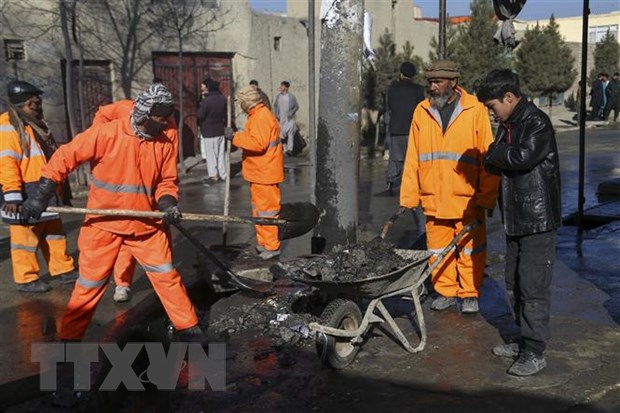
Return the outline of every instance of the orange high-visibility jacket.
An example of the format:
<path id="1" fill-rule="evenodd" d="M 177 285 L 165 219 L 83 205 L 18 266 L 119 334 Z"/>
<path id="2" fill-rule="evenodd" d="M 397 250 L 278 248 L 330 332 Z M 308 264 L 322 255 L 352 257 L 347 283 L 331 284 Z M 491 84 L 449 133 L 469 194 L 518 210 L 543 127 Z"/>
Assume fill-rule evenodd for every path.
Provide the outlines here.
<path id="1" fill-rule="evenodd" d="M 106 105 L 100 106 L 93 118 L 92 125 L 96 125 L 109 122 L 118 119 L 125 117 L 129 117 L 134 105 L 134 100 L 125 99 Z"/>
<path id="2" fill-rule="evenodd" d="M 175 143 L 173 139 L 178 141 L 175 129 L 168 129 L 164 133 L 152 140 L 145 140 L 135 137 L 129 117 L 100 125 L 94 126 L 79 134 L 70 142 L 60 147 L 41 172 L 43 176 L 58 182 L 84 162 L 90 162 L 92 177 L 87 205 L 88 208 L 121 209 L 152 211 L 157 209 L 157 201 L 164 195 L 171 195 L 178 200 L 178 186 Z M 84 222 L 113 233 L 141 235 L 150 233 L 161 228 L 161 220 L 114 217 L 100 217 L 87 215 Z M 171 133 L 175 138 L 170 138 Z"/>
<path id="3" fill-rule="evenodd" d="M 458 88 L 460 98 L 445 133 L 442 132 L 441 118 L 439 112 L 431 107 L 429 100 L 422 101 L 415 110 L 409 135 L 409 140 L 402 181 L 400 200 L 401 207 L 416 208 L 421 202 L 425 215 L 442 219 L 459 219 L 476 206 L 490 209 L 494 208 L 498 193 L 499 177 L 487 173 L 483 165 L 483 158 L 493 139 L 488 112 L 484 105 L 462 88 Z"/>
<path id="4" fill-rule="evenodd" d="M 264 104 L 260 103 L 249 110 L 249 117 L 244 131 L 238 131 L 234 136 L 232 143 L 243 150 L 242 161 L 242 170 L 243 178 L 249 182 L 261 184 L 276 184 L 284 181 L 284 161 L 282 144 L 280 140 L 280 128 L 277 120 L 271 111 Z"/>
<path id="5" fill-rule="evenodd" d="M 25 124 L 25 131 L 29 137 L 29 151 L 24 151 L 21 145 L 21 140 L 18 132 L 10 122 L 9 112 L 0 114 L 0 183 L 4 200 L 8 202 L 23 202 L 28 194 L 32 194 L 36 191 L 41 173 L 41 169 L 46 163 L 46 158 L 44 152 L 35 137 L 34 132 L 31 126 Z M 50 203 L 54 205 L 56 197 Z"/>

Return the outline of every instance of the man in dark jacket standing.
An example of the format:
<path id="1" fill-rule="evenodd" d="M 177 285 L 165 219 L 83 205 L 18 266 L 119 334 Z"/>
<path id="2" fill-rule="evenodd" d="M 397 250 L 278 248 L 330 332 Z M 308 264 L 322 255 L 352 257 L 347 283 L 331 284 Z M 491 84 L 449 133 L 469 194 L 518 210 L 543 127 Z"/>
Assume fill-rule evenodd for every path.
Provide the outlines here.
<path id="1" fill-rule="evenodd" d="M 220 91 L 218 82 L 210 79 L 206 79 L 202 82 L 206 89 L 207 94 L 200 103 L 197 114 L 202 138 L 201 143 L 204 147 L 204 151 L 206 158 L 208 176 L 205 183 L 210 184 L 226 179 L 226 154 L 224 134 L 224 130 L 227 120 L 227 99 Z"/>
<path id="2" fill-rule="evenodd" d="M 391 195 L 393 190 L 397 190 L 400 186 L 401 182 L 409 134 L 413 113 L 418 103 L 425 99 L 424 88 L 420 85 L 413 82 L 412 79 L 416 73 L 416 68 L 411 62 L 403 62 L 400 69 L 399 80 L 393 81 L 388 89 L 387 95 L 386 110 L 390 112 L 390 124 L 389 124 L 391 135 L 387 176 L 387 190 Z"/>
<path id="3" fill-rule="evenodd" d="M 558 152 L 554 131 L 548 116 L 521 95 L 518 77 L 508 69 L 490 71 L 478 93 L 478 99 L 486 105 L 500 124 L 494 142 L 489 148 L 484 160 L 488 170 L 501 176 L 499 203 L 507 242 L 505 276 L 507 289 L 512 300 L 516 322 L 522 332 L 519 342 L 500 345 L 493 348 L 493 355 L 516 359 L 507 372 L 517 376 L 531 376 L 546 367 L 544 353 L 549 336 L 550 288 L 555 258 L 556 229 L 561 226 L 561 196 Z"/>

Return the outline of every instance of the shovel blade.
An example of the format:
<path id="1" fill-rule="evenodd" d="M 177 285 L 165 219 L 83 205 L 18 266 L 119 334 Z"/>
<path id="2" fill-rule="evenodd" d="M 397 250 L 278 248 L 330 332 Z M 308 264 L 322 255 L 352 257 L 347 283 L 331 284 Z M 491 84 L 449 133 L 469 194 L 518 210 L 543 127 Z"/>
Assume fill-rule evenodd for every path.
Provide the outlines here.
<path id="1" fill-rule="evenodd" d="M 314 228 L 318 222 L 320 213 L 318 208 L 313 204 L 306 202 L 299 202 L 297 203 L 286 203 L 281 205 L 279 219 L 288 221 L 284 224 L 279 226 L 278 237 L 281 240 L 294 238 L 305 234 Z"/>

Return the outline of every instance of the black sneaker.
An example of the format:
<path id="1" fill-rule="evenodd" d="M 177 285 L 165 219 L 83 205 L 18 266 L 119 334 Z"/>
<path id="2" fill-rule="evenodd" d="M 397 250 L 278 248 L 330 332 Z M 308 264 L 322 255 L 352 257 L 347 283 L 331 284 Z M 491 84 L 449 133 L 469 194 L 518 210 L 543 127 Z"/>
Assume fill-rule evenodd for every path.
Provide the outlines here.
<path id="1" fill-rule="evenodd" d="M 538 355 L 530 350 L 524 350 L 516 361 L 512 365 L 508 370 L 507 373 L 516 376 L 524 377 L 533 375 L 545 368 L 547 364 L 544 355 Z"/>
<path id="2" fill-rule="evenodd" d="M 206 335 L 205 335 L 202 330 L 199 326 L 195 326 L 190 328 L 182 330 L 177 331 L 177 340 L 181 342 L 194 343 L 198 343 L 204 346 L 208 344 Z"/>
<path id="3" fill-rule="evenodd" d="M 76 281 L 79 277 L 79 272 L 76 270 L 72 270 L 72 271 L 62 274 L 58 276 L 61 283 L 66 284 L 72 283 Z"/>
<path id="4" fill-rule="evenodd" d="M 31 282 L 23 284 L 19 284 L 18 290 L 19 292 L 36 293 L 44 293 L 50 291 L 51 287 L 46 283 L 40 280 L 36 280 Z"/>

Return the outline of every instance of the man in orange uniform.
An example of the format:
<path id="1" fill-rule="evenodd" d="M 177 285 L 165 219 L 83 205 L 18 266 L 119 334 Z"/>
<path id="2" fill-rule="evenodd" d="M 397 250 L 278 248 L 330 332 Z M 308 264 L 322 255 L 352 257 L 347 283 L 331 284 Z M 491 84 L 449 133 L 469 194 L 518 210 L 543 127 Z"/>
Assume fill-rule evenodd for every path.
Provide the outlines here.
<path id="1" fill-rule="evenodd" d="M 237 93 L 236 98 L 242 108 L 249 116 L 244 130 L 236 132 L 233 136 L 232 129 L 226 127 L 225 134 L 226 139 L 232 140 L 232 144 L 243 149 L 242 162 L 242 171 L 243 177 L 250 185 L 252 208 L 252 216 L 275 218 L 279 217 L 281 197 L 279 185 L 284 179 L 284 171 L 283 150 L 278 122 L 276 118 L 263 102 L 259 92 L 250 86 L 246 86 Z M 263 260 L 271 259 L 280 255 L 280 245 L 277 226 L 266 226 L 256 225 L 257 244 L 256 248 Z"/>
<path id="2" fill-rule="evenodd" d="M 38 217 L 45 208 L 45 202 L 58 183 L 81 163 L 90 162 L 92 176 L 87 207 L 92 208 L 151 211 L 157 208 L 165 213 L 163 220 L 107 217 L 87 215 L 81 229 L 78 244 L 80 252 L 80 274 L 62 322 L 60 338 L 64 340 L 81 340 L 106 289 L 112 269 L 122 245 L 128 249 L 143 267 L 175 328 L 181 340 L 203 340 L 195 310 L 188 297 L 179 275 L 172 265 L 171 247 L 163 223 L 172 224 L 179 222 L 181 214 L 177 206 L 178 193 L 175 144 L 164 132 L 169 127 L 168 119 L 173 112 L 172 96 L 162 84 L 153 84 L 137 97 L 130 117 L 91 127 L 60 148 L 43 169 L 37 194 L 23 205 L 24 215 Z"/>
<path id="3" fill-rule="evenodd" d="M 10 217 L 21 217 L 23 201 L 36 192 L 41 170 L 57 147 L 43 116 L 42 101 L 40 96 L 44 92 L 29 83 L 22 81 L 13 81 L 8 83 L 8 112 L 0 114 L 0 203 L 4 212 Z M 20 292 L 44 293 L 52 289 L 49 285 L 39 279 L 39 265 L 36 252 L 40 246 L 48 265 L 50 274 L 64 282 L 74 282 L 78 276 L 73 260 L 66 252 L 66 238 L 60 219 L 26 225 L 13 224 L 9 227 L 14 280 Z M 60 191 L 51 194 L 49 205 L 59 205 L 62 201 L 62 195 Z"/>
<path id="4" fill-rule="evenodd" d="M 479 312 L 478 298 L 483 279 L 486 260 L 486 244 L 485 209 L 493 209 L 498 195 L 499 178 L 487 173 L 483 165 L 483 159 L 489 146 L 493 141 L 488 111 L 477 99 L 458 86 L 459 69 L 452 61 L 435 61 L 424 71 L 431 98 L 420 103 L 414 111 L 405 163 L 400 200 L 401 207 L 416 208 L 421 203 L 426 218 L 427 248 L 437 254 L 445 248 L 461 229 L 477 219 L 482 223 L 459 243 L 455 252 L 446 257 L 444 263 L 433 271 L 432 280 L 435 291 L 440 295 L 432 302 L 431 309 L 441 311 L 455 305 L 457 297 L 462 299 L 461 311 L 466 314 Z"/>
<path id="5" fill-rule="evenodd" d="M 114 302 L 127 302 L 130 298 L 131 286 L 135 269 L 136 261 L 129 250 L 125 247 L 121 247 L 113 271 L 115 285 L 115 291 L 113 296 Z M 104 106 L 100 106 L 93 119 L 92 126 L 97 125 L 119 119 L 129 118 L 134 105 L 134 101 L 129 99 L 125 99 Z M 170 126 L 163 132 L 177 147 L 177 135 L 176 124 L 172 117 L 168 121 Z"/>

